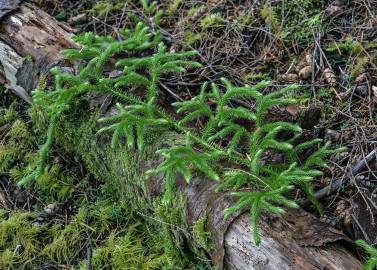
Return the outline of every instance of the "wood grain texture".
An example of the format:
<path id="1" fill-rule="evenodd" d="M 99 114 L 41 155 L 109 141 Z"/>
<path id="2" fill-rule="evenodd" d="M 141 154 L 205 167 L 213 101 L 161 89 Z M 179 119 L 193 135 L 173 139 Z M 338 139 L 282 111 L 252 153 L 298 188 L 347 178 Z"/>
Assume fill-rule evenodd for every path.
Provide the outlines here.
<path id="1" fill-rule="evenodd" d="M 31 100 L 28 93 L 36 87 L 40 77 L 49 71 L 51 67 L 58 64 L 61 59 L 60 51 L 65 48 L 70 48 L 79 46 L 70 39 L 74 30 L 69 27 L 60 23 L 39 8 L 32 4 L 24 3 L 15 11 L 0 19 L 0 82 L 13 91 L 30 104 Z"/>
<path id="2" fill-rule="evenodd" d="M 23 87 L 18 84 L 17 79 L 17 73 L 19 69 L 21 69 L 23 62 L 23 58 L 12 48 L 8 45 L 0 41 L 0 83 L 4 85 L 7 88 L 12 90 L 20 97 L 29 103 L 31 103 L 31 99 L 27 91 Z"/>
<path id="3" fill-rule="evenodd" d="M 287 215 L 267 221 L 266 215 L 261 223 L 262 233 L 262 242 L 260 246 L 256 246 L 252 238 L 252 228 L 248 214 L 244 214 L 235 219 L 228 230 L 225 239 L 225 261 L 228 268 L 240 270 L 248 269 L 253 270 L 312 270 L 316 269 L 341 270 L 358 270 L 362 269 L 361 263 L 348 251 L 337 242 L 337 232 L 333 232 L 325 225 L 313 217 L 308 219 L 304 227 L 296 223 L 293 224 L 291 219 L 295 218 L 299 219 L 310 214 L 302 210 L 290 210 Z M 321 241 L 317 243 L 312 242 L 310 246 L 295 238 L 303 235 L 301 230 L 313 224 L 316 229 L 308 229 L 307 236 L 315 234 L 314 238 Z M 318 231 L 322 226 L 324 230 Z M 339 240 L 343 237 L 339 234 Z"/>

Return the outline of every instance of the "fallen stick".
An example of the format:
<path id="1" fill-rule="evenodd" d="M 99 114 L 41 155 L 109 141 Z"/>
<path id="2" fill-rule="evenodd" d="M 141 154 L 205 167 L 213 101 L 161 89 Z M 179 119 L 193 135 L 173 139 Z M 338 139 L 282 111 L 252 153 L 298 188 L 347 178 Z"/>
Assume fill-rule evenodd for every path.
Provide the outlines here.
<path id="1" fill-rule="evenodd" d="M 315 197 L 316 199 L 320 199 L 325 197 L 333 193 L 339 189 L 343 184 L 344 180 L 342 179 L 338 179 L 334 181 L 327 186 L 321 189 L 315 193 Z M 367 166 L 367 164 L 376 158 L 377 153 L 377 149 L 372 150 L 367 156 L 361 160 L 352 168 L 351 173 L 352 177 L 358 173 Z"/>

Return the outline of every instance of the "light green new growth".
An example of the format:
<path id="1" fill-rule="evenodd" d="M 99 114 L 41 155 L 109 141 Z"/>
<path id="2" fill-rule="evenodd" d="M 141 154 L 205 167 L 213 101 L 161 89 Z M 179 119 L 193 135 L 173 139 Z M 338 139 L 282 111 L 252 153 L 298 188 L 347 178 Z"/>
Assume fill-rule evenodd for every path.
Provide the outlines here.
<path id="1" fill-rule="evenodd" d="M 358 240 L 357 239 L 356 244 L 360 246 L 369 254 L 370 258 L 365 262 L 363 266 L 363 270 L 374 270 L 377 266 L 377 249 L 362 240 Z"/>
<path id="2" fill-rule="evenodd" d="M 196 221 L 193 227 L 193 231 L 196 242 L 203 248 L 208 252 L 213 248 L 211 241 L 211 233 L 207 231 L 206 230 L 207 215 L 204 215 Z"/>
<path id="3" fill-rule="evenodd" d="M 330 150 L 328 144 L 311 153 L 304 161 L 297 158 L 303 154 L 319 144 L 320 140 L 299 143 L 301 130 L 300 126 L 286 122 L 268 122 L 268 112 L 273 107 L 291 104 L 296 101 L 285 96 L 299 87 L 292 85 L 268 94 L 261 94 L 270 84 L 264 81 L 254 86 L 235 86 L 224 77 L 220 85 L 204 83 L 199 95 L 187 101 L 174 103 L 178 113 L 185 114 L 179 122 L 158 106 L 156 101 L 159 94 L 159 80 L 164 74 L 185 72 L 186 68 L 200 67 L 199 63 L 186 60 L 197 53 L 192 51 L 175 53 L 169 52 L 161 41 L 160 34 L 152 35 L 144 24 L 139 23 L 134 31 L 128 30 L 120 31 L 122 39 L 118 40 L 111 37 L 99 37 L 89 33 L 76 37 L 76 41 L 82 44 L 84 48 L 67 50 L 62 53 L 69 59 L 80 60 L 84 63 L 77 75 L 57 68 L 53 69 L 56 80 L 56 89 L 51 92 L 37 90 L 33 97 L 36 104 L 46 109 L 51 117 L 46 142 L 41 149 L 39 167 L 35 174 L 22 180 L 19 184 L 27 184 L 35 177 L 40 177 L 45 170 L 49 152 L 53 143 L 57 122 L 61 120 L 75 98 L 92 93 L 107 93 L 127 104 L 117 104 L 117 112 L 98 121 L 104 125 L 98 132 L 112 132 L 112 146 L 114 147 L 126 140 L 128 147 L 136 147 L 142 151 L 145 147 L 145 131 L 156 126 L 172 130 L 186 136 L 186 142 L 157 151 L 166 159 L 156 168 L 148 171 L 149 175 L 164 172 L 166 181 L 165 204 L 173 198 L 175 178 L 177 173 L 181 173 L 189 183 L 196 170 L 215 180 L 224 179 L 218 188 L 230 189 L 239 200 L 234 206 L 225 210 L 225 217 L 249 207 L 254 230 L 255 243 L 260 243 L 258 225 L 261 212 L 284 213 L 284 207 L 297 207 L 296 203 L 287 197 L 287 193 L 295 187 L 302 188 L 312 199 L 313 189 L 310 182 L 312 178 L 321 174 L 320 169 L 326 165 L 325 158 L 344 149 Z M 246 98 L 255 102 L 255 108 L 250 110 L 238 105 L 237 99 Z M 283 155 L 283 160 L 277 164 L 265 161 L 268 153 Z M 218 169 L 218 161 L 229 160 L 239 169 Z M 205 126 L 199 130 L 190 128 L 187 124 L 199 118 Z M 131 93 L 130 86 L 141 88 L 146 93 L 144 97 L 139 97 Z M 154 49 L 155 53 L 148 56 L 139 56 L 138 52 Z M 118 60 L 112 67 L 111 60 L 126 55 L 137 55 Z"/>

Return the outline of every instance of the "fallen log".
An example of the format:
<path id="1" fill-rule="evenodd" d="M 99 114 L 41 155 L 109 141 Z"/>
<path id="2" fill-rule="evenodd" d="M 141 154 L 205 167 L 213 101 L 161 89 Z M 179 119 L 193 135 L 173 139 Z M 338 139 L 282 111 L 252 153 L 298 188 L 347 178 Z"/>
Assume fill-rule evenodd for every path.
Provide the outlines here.
<path id="1" fill-rule="evenodd" d="M 197 177 L 188 186 L 183 179 L 178 179 L 178 189 L 188 196 L 188 223 L 192 225 L 203 215 L 208 216 L 206 227 L 213 237 L 214 249 L 209 254 L 215 265 L 220 269 L 277 269 L 281 270 L 288 269 L 361 269 L 361 264 L 356 257 L 338 242 L 350 240 L 340 232 L 330 228 L 315 217 L 301 209 L 297 210 L 288 210 L 286 215 L 282 217 L 271 216 L 266 214 L 262 216 L 261 229 L 263 237 L 261 246 L 256 246 L 253 241 L 248 213 L 239 213 L 224 221 L 223 210 L 231 204 L 232 200 L 226 192 L 214 192 L 218 183 Z M 18 9 L 4 16 L 0 22 L 0 83 L 4 84 L 27 102 L 31 102 L 29 92 L 35 88 L 41 78 L 53 65 L 59 65 L 61 58 L 58 52 L 64 48 L 78 46 L 69 38 L 74 31 L 69 27 L 60 23 L 33 4 L 24 3 Z M 154 196 L 161 193 L 161 184 L 164 180 L 163 176 L 153 178 L 148 181 L 147 196 Z M 148 166 L 156 165 L 156 161 L 151 161 Z"/>
<path id="2" fill-rule="evenodd" d="M 301 209 L 290 209 L 282 216 L 277 216 L 266 214 L 262 216 L 261 228 L 262 234 L 262 242 L 260 246 L 256 246 L 252 235 L 252 227 L 248 212 L 232 216 L 229 220 L 224 220 L 223 210 L 231 205 L 232 200 L 227 192 L 216 192 L 217 183 L 210 180 L 197 177 L 190 185 L 185 184 L 183 179 L 178 180 L 179 189 L 188 196 L 188 211 L 189 222 L 192 224 L 205 214 L 207 218 L 207 228 L 214 237 L 215 250 L 210 254 L 214 263 L 220 268 L 224 266 L 228 269 L 267 269 L 271 270 L 314 269 L 361 269 L 361 264 L 352 254 L 339 244 L 340 241 L 350 242 L 341 232 L 330 227 L 311 214 Z"/>

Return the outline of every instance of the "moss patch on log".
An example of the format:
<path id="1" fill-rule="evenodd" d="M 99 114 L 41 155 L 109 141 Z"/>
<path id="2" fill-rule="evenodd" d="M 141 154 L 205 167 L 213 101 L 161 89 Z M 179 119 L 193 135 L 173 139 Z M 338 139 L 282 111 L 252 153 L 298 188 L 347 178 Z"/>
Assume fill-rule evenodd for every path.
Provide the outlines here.
<path id="1" fill-rule="evenodd" d="M 177 196 L 173 207 L 162 204 L 160 198 L 145 196 L 145 177 L 138 166 L 154 153 L 150 146 L 142 154 L 122 147 L 115 149 L 100 142 L 105 139 L 96 136 L 98 111 L 90 110 L 86 100 L 77 100 L 79 106 L 74 106 L 75 110 L 61 116 L 57 131 L 57 140 L 50 158 L 49 166 L 44 175 L 28 189 L 32 197 L 33 204 L 29 207 L 19 205 L 16 209 L 6 208 L 0 212 L 0 254 L 1 268 L 12 269 L 39 269 L 45 267 L 70 267 L 74 269 L 86 269 L 88 261 L 86 257 L 90 254 L 90 263 L 93 269 L 123 269 L 125 261 L 131 269 L 211 269 L 203 248 L 196 246 L 185 216 L 185 197 Z M 47 128 L 46 113 L 35 105 L 26 112 L 24 105 L 14 101 L 10 104 L 4 104 L 0 109 L 0 128 L 4 129 L 0 144 L 0 163 L 2 172 L 9 172 L 7 179 L 12 186 L 24 175 L 35 169 L 38 158 L 38 146 L 44 141 Z M 47 212 L 46 206 L 56 205 L 55 213 Z M 155 143 L 155 136 L 151 135 L 149 140 Z"/>

